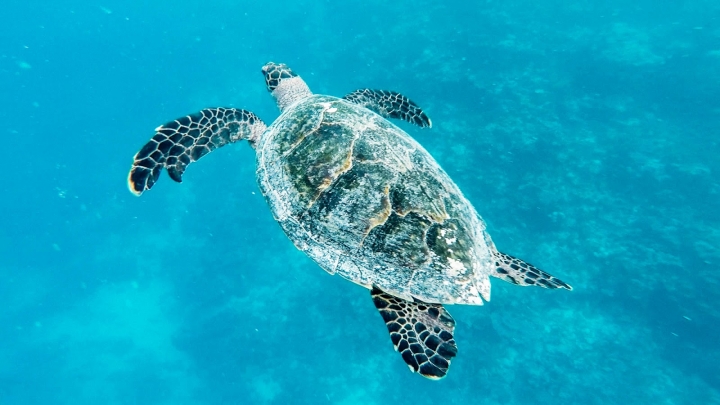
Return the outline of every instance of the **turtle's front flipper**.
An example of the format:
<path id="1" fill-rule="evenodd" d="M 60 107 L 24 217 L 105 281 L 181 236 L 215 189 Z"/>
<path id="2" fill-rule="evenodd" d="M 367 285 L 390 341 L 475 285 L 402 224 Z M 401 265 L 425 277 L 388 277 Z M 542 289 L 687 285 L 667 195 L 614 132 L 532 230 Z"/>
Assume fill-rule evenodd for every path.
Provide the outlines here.
<path id="1" fill-rule="evenodd" d="M 343 97 L 346 100 L 356 104 L 361 105 L 386 118 L 394 118 L 401 119 L 421 127 L 431 127 L 432 124 L 430 119 L 417 104 L 402 94 L 392 91 L 365 89 L 359 89 Z"/>
<path id="2" fill-rule="evenodd" d="M 201 110 L 197 113 L 177 119 L 157 128 L 155 136 L 135 155 L 128 179 L 128 185 L 131 192 L 139 196 L 143 192 L 150 189 L 156 182 L 163 167 L 167 169 L 171 178 L 177 182 L 181 182 L 183 173 L 188 165 L 215 149 L 238 140 L 246 139 L 254 143 L 267 126 L 253 112 L 231 108 L 214 108 Z"/>
<path id="3" fill-rule="evenodd" d="M 533 285 L 550 289 L 562 288 L 572 290 L 571 286 L 559 279 L 549 274 L 522 260 L 503 253 L 497 252 L 495 255 L 495 270 L 491 275 L 513 284 L 524 286 Z"/>
<path id="4" fill-rule="evenodd" d="M 411 302 L 385 293 L 375 287 L 371 292 L 373 302 L 386 323 L 392 341 L 396 349 L 413 372 L 417 372 L 428 379 L 440 379 L 446 375 L 452 358 L 457 355 L 457 348 L 453 336 L 455 321 L 442 305 L 419 302 Z"/>

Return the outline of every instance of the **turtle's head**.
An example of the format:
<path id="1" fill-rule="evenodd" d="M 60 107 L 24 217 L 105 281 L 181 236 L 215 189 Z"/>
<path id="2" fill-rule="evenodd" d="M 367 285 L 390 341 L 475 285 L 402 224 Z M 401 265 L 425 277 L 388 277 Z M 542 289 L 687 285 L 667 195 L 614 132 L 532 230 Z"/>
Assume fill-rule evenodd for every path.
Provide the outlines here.
<path id="1" fill-rule="evenodd" d="M 285 110 L 289 106 L 296 102 L 312 95 L 311 91 L 302 79 L 296 74 L 284 63 L 279 63 L 269 62 L 262 67 L 262 72 L 265 79 L 267 88 L 275 98 L 281 111 Z"/>
<path id="2" fill-rule="evenodd" d="M 262 67 L 262 72 L 265 78 L 266 83 L 267 87 L 270 92 L 274 91 L 279 85 L 282 80 L 298 77 L 285 63 L 279 63 L 269 62 Z"/>

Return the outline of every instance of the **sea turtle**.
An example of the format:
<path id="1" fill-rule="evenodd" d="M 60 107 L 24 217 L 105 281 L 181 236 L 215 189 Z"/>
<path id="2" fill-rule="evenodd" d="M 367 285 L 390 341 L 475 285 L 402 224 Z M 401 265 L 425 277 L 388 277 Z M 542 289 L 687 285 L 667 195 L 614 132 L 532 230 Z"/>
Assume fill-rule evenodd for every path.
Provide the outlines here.
<path id="1" fill-rule="evenodd" d="M 154 186 L 163 166 L 175 182 L 180 182 L 187 166 L 216 148 L 241 140 L 247 140 L 256 151 L 257 181 L 274 217 L 291 241 L 330 274 L 337 274 L 370 290 L 373 302 L 385 322 L 394 346 L 411 370 L 431 379 L 443 378 L 458 350 L 453 336 L 455 321 L 442 304 L 462 304 L 481 305 L 490 299 L 490 275 L 517 285 L 572 289 L 568 284 L 519 259 L 499 252 L 494 245 L 481 218 L 456 185 L 426 150 L 408 134 L 386 119 L 397 118 L 422 127 L 431 127 L 431 121 L 419 106 L 403 95 L 392 91 L 360 89 L 341 98 L 313 94 L 303 80 L 286 65 L 270 62 L 261 68 L 268 88 L 282 113 L 269 127 L 251 111 L 232 108 L 210 108 L 157 127 L 155 136 L 135 155 L 128 179 L 130 191 L 138 195 Z"/>

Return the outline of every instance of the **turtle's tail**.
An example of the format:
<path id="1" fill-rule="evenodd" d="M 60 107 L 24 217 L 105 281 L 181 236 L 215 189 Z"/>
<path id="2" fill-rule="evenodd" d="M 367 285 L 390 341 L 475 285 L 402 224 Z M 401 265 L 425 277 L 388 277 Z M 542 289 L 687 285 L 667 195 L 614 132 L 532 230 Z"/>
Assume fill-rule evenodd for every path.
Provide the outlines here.
<path id="1" fill-rule="evenodd" d="M 128 178 L 128 187 L 132 193 L 139 196 L 155 184 L 164 166 L 171 178 L 177 182 L 182 182 L 182 176 L 187 166 L 213 150 L 230 143 L 245 139 L 254 145 L 266 127 L 265 123 L 252 112 L 231 108 L 211 108 L 177 119 L 157 128 L 154 136 L 135 156 Z"/>

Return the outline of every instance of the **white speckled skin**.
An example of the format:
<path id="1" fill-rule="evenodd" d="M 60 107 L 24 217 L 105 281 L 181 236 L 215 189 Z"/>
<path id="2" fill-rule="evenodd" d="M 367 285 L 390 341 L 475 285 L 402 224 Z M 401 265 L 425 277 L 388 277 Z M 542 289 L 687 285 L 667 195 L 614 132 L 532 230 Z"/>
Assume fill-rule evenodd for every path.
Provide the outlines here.
<path id="1" fill-rule="evenodd" d="M 292 77 L 294 78 L 283 79 L 280 85 L 271 93 L 276 100 L 279 109 L 283 111 L 293 103 L 313 95 L 305 82 L 299 77 Z"/>

